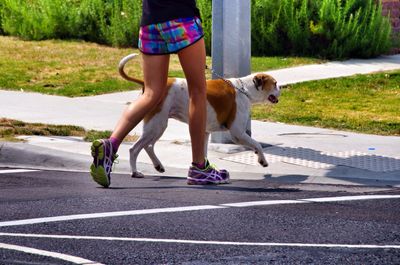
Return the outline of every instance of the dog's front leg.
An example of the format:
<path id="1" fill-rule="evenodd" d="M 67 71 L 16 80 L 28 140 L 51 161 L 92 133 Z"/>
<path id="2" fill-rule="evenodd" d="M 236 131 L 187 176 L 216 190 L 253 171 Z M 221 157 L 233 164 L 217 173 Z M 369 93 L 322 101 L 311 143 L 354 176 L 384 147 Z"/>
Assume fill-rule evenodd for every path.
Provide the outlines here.
<path id="1" fill-rule="evenodd" d="M 232 132 L 231 133 L 232 139 L 236 142 L 240 144 L 244 145 L 250 148 L 255 151 L 258 156 L 258 161 L 263 167 L 267 167 L 268 163 L 264 155 L 261 144 L 253 139 L 246 133 L 236 134 Z"/>

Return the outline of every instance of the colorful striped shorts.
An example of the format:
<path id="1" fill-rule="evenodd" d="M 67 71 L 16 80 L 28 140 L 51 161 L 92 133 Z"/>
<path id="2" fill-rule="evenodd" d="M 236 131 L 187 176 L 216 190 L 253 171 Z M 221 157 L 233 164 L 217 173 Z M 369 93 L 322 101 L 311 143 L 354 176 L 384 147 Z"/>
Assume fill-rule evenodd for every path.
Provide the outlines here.
<path id="1" fill-rule="evenodd" d="M 160 23 L 143 26 L 140 29 L 138 46 L 141 52 L 145 54 L 156 55 L 176 53 L 181 50 L 193 44 L 202 38 L 204 35 L 200 19 L 196 17 L 182 18 Z"/>

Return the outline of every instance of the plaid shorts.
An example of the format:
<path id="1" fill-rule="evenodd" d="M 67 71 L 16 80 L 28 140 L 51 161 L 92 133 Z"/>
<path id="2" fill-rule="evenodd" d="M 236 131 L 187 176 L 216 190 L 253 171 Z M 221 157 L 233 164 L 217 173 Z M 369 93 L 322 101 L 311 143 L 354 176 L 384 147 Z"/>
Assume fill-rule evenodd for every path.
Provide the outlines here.
<path id="1" fill-rule="evenodd" d="M 176 53 L 181 50 L 193 44 L 202 38 L 204 35 L 200 19 L 196 17 L 182 18 L 160 23 L 143 26 L 140 29 L 138 46 L 140 51 L 145 54 L 156 55 Z"/>

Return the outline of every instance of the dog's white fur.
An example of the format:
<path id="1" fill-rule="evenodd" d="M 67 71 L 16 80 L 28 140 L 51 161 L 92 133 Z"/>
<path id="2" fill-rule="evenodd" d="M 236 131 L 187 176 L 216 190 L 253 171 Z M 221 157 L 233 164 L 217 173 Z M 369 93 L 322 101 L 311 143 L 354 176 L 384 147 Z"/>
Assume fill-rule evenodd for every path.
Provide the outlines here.
<path id="1" fill-rule="evenodd" d="M 251 138 L 246 131 L 250 112 L 251 105 L 259 103 L 277 103 L 280 93 L 280 89 L 275 80 L 271 76 L 264 74 L 252 74 L 239 79 L 235 78 L 228 79 L 231 84 L 236 88 L 243 87 L 244 93 L 240 92 L 237 88 L 234 98 L 236 102 L 236 109 L 234 118 L 228 129 L 226 124 L 221 124 L 218 120 L 218 114 L 212 104 L 207 100 L 207 122 L 205 140 L 205 154 L 207 154 L 207 146 L 210 132 L 229 130 L 232 138 L 236 143 L 244 145 L 254 150 L 258 156 L 258 162 L 264 167 L 269 166 L 264 156 L 261 144 Z M 139 140 L 130 148 L 130 162 L 132 173 L 132 177 L 143 177 L 143 174 L 137 171 L 136 162 L 140 151 L 144 148 L 151 159 L 156 170 L 163 173 L 165 170 L 161 162 L 157 157 L 154 151 L 154 146 L 156 142 L 162 135 L 167 127 L 168 118 L 173 118 L 183 122 L 188 123 L 189 96 L 186 79 L 181 78 L 171 79 L 169 90 L 159 110 L 152 115 L 143 125 L 143 132 Z M 124 71 L 124 67 L 127 62 L 137 56 L 137 54 L 131 54 L 122 59 L 119 66 L 119 71 L 122 77 L 126 79 L 143 85 L 144 81 L 128 76 Z M 213 81 L 208 81 L 208 89 L 218 89 L 214 84 L 226 84 L 225 82 L 211 83 Z M 269 80 L 269 84 L 264 84 L 264 80 Z M 210 88 L 213 84 L 214 88 Z"/>

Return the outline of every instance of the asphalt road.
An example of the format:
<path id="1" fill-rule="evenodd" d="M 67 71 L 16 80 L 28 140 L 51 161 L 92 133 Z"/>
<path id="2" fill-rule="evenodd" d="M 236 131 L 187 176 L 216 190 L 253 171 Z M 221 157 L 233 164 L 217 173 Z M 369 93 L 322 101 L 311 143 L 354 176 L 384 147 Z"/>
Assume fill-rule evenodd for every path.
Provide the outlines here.
<path id="1" fill-rule="evenodd" d="M 400 264 L 400 189 L 386 188 L 274 183 L 266 180 L 256 181 L 235 181 L 231 184 L 219 186 L 187 186 L 183 178 L 159 177 L 155 176 L 142 179 L 132 179 L 127 175 L 114 175 L 111 189 L 99 188 L 91 179 L 88 173 L 49 171 L 18 172 L 0 168 L 0 264 L 201 264 Z"/>

